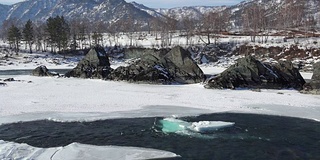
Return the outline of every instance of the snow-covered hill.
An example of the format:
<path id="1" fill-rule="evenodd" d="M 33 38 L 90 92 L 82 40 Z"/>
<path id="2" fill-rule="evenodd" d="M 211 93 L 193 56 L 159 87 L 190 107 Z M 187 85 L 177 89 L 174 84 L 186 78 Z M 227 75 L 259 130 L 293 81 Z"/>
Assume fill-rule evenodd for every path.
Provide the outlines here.
<path id="1" fill-rule="evenodd" d="M 0 4 L 0 20 L 2 20 L 6 19 L 7 12 L 9 11 L 10 7 L 11 6 L 5 5 Z"/>
<path id="2" fill-rule="evenodd" d="M 279 21 L 280 13 L 283 13 L 288 4 L 302 5 L 304 9 L 302 13 L 304 19 L 311 16 L 320 24 L 320 1 L 318 0 L 301 0 L 297 1 L 293 0 L 249 0 L 241 2 L 239 4 L 231 6 L 201 6 L 185 7 L 166 9 L 154 9 L 135 2 L 128 3 L 124 0 L 27 0 L 22 2 L 17 3 L 10 6 L 6 5 L 0 5 L 0 23 L 4 20 L 12 18 L 16 18 L 22 21 L 26 21 L 29 19 L 36 21 L 44 21 L 51 16 L 63 15 L 67 19 L 84 18 L 93 21 L 102 21 L 110 23 L 123 19 L 129 16 L 133 17 L 137 20 L 141 20 L 145 22 L 149 21 L 152 17 L 170 17 L 179 20 L 185 17 L 190 17 L 198 19 L 202 17 L 205 14 L 211 12 L 221 12 L 226 11 L 231 14 L 231 20 L 236 27 L 241 25 L 243 21 L 243 16 L 249 8 L 255 5 L 261 6 L 265 11 L 266 16 L 274 21 Z M 295 9 L 289 8 L 287 14 L 288 15 L 294 15 Z"/>
<path id="3" fill-rule="evenodd" d="M 304 21 L 308 18 L 313 17 L 318 23 L 319 26 L 320 24 L 320 10 L 319 5 L 320 7 L 320 1 L 318 0 L 298 0 L 300 1 L 294 0 L 246 0 L 248 1 L 243 1 L 240 3 L 236 5 L 225 8 L 232 14 L 231 21 L 235 22 L 236 25 L 241 25 L 243 21 L 243 15 L 246 14 L 246 10 L 252 9 L 254 5 L 259 6 L 261 6 L 262 9 L 265 10 L 263 14 L 265 16 L 270 20 L 275 22 L 282 21 L 288 21 L 288 17 L 293 17 L 297 18 L 297 16 L 302 15 L 302 20 L 300 21 Z M 301 11 L 299 14 L 300 8 L 298 7 L 301 7 Z"/>
<path id="4" fill-rule="evenodd" d="M 169 17 L 173 17 L 179 20 L 179 19 L 183 19 L 185 17 L 191 17 L 197 19 L 201 18 L 204 14 L 211 12 L 218 12 L 223 10 L 227 8 L 228 7 L 223 6 L 221 7 L 217 7 L 199 6 L 195 6 L 193 7 L 182 7 L 167 9 L 159 8 L 161 9 L 156 9 L 157 12 L 167 16 Z"/>
<path id="5" fill-rule="evenodd" d="M 147 13 L 138 9 L 131 4 L 126 2 L 123 0 L 29 0 L 18 3 L 11 6 L 5 17 L 1 20 L 13 18 L 17 18 L 18 20 L 25 21 L 29 19 L 33 20 L 37 20 L 44 21 L 53 16 L 61 15 L 68 19 L 72 19 L 81 17 L 93 21 L 100 21 L 113 22 L 125 18 L 132 15 L 135 19 L 146 20 L 152 17 Z"/>

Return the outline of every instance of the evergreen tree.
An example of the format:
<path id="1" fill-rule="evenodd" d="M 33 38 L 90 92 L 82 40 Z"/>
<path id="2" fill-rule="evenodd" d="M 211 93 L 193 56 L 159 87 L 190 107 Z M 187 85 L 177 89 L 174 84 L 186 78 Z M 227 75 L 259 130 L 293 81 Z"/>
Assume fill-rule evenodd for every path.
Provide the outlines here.
<path id="1" fill-rule="evenodd" d="M 51 45 L 52 51 L 52 53 L 56 46 L 58 49 L 58 51 L 62 51 L 60 50 L 65 49 L 69 46 L 68 45 L 70 34 L 70 28 L 68 24 L 63 17 L 58 16 L 54 18 L 50 17 L 47 21 L 47 30 L 49 38 L 49 42 Z"/>
<path id="2" fill-rule="evenodd" d="M 13 46 L 13 47 L 18 54 L 19 49 L 19 45 L 21 41 L 22 37 L 22 35 L 19 29 L 20 28 L 18 28 L 14 25 L 13 25 L 9 28 L 7 38 L 9 42 L 11 47 Z"/>
<path id="3" fill-rule="evenodd" d="M 63 16 L 57 21 L 61 22 L 59 23 L 61 28 L 60 27 L 59 41 L 58 46 L 60 52 L 61 48 L 63 49 L 67 49 L 70 37 L 70 27 L 68 23 L 66 21 Z"/>
<path id="4" fill-rule="evenodd" d="M 100 41 L 101 43 L 103 39 L 103 35 L 100 33 L 94 32 L 92 36 L 92 38 L 94 41 L 94 45 L 100 45 Z"/>
<path id="5" fill-rule="evenodd" d="M 48 37 L 49 43 L 51 46 L 51 52 L 54 52 L 55 48 L 55 44 L 57 40 L 57 37 L 58 33 L 56 27 L 57 29 L 57 26 L 54 18 L 50 17 L 51 18 L 47 19 L 47 26 L 46 30 L 48 34 Z"/>
<path id="6" fill-rule="evenodd" d="M 31 54 L 32 52 L 32 46 L 34 38 L 33 24 L 31 20 L 28 20 L 24 27 L 22 34 L 23 32 L 23 38 L 26 43 L 27 44 L 28 44 L 30 51 Z"/>

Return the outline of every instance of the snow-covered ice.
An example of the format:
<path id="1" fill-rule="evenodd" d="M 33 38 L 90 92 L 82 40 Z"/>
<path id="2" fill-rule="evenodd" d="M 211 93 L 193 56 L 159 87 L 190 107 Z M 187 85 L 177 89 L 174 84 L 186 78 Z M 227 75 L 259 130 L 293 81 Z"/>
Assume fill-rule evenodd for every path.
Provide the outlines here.
<path id="1" fill-rule="evenodd" d="M 15 159 L 23 160 L 89 160 L 87 159 L 94 160 L 133 160 L 163 158 L 168 158 L 179 157 L 176 154 L 169 152 L 151 149 L 131 147 L 104 146 L 97 146 L 81 144 L 77 143 L 73 143 L 67 146 L 62 147 L 50 148 L 38 148 L 30 146 L 26 144 L 19 144 L 10 142 L 0 141 L 0 160 L 17 160 Z"/>
<path id="2" fill-rule="evenodd" d="M 202 121 L 198 122 L 193 122 L 189 128 L 198 132 L 205 132 L 217 130 L 224 128 L 230 127 L 234 125 L 236 123 L 232 122 L 215 121 Z"/>
<path id="3" fill-rule="evenodd" d="M 0 110 L 0 123 L 4 123 L 2 119 L 10 119 L 10 117 L 16 121 L 22 121 L 28 114 L 32 115 L 36 114 L 44 116 L 36 116 L 32 119 L 47 119 L 56 117 L 46 117 L 46 114 L 50 115 L 54 114 L 66 115 L 70 114 L 73 121 L 72 114 L 80 114 L 86 118 L 86 113 L 95 115 L 97 112 L 102 119 L 111 113 L 138 110 L 144 109 L 147 106 L 177 106 L 186 107 L 185 111 L 189 108 L 204 109 L 206 113 L 213 112 L 244 112 L 264 114 L 271 114 L 307 118 L 320 120 L 320 97 L 313 95 L 305 95 L 293 90 L 262 90 L 262 92 L 255 92 L 248 90 L 214 90 L 204 89 L 203 84 L 179 85 L 162 85 L 134 84 L 123 82 L 118 82 L 98 80 L 69 78 L 41 77 L 25 76 L 10 76 L 23 82 L 7 82 L 8 85 L 0 88 L 0 95 L 1 99 Z M 163 113 L 163 117 L 172 114 L 179 114 L 177 110 L 168 111 Z M 213 68 L 210 74 L 219 72 Z M 0 76 L 0 79 L 10 78 L 6 76 Z M 125 117 L 130 117 L 130 113 L 122 115 Z M 81 120 L 81 116 L 75 116 L 77 120 Z M 204 70 L 211 70 L 208 67 Z M 33 83 L 26 83 L 31 80 Z"/>
<path id="4" fill-rule="evenodd" d="M 91 121 L 114 118 L 147 117 L 161 116 L 166 117 L 174 115 L 178 117 L 220 112 L 254 113 L 297 117 L 311 119 L 320 121 L 320 96 L 300 94 L 297 90 L 263 90 L 260 92 L 255 92 L 248 90 L 213 90 L 205 89 L 202 84 L 178 85 L 166 85 L 132 84 L 130 83 L 87 79 L 45 77 L 35 77 L 27 75 L 1 75 L 0 79 L 11 78 L 22 81 L 6 82 L 8 86 L 0 86 L 0 124 L 4 124 L 22 121 L 49 120 L 62 122 L 69 121 Z M 0 159 L 49 159 L 54 155 L 53 159 L 65 158 L 75 159 L 79 156 L 87 158 L 93 155 L 100 155 L 105 152 L 114 154 L 105 154 L 99 159 L 109 159 L 104 156 L 112 156 L 116 157 L 121 155 L 138 156 L 158 155 L 172 156 L 176 156 L 172 153 L 161 151 L 148 152 L 151 150 L 133 148 L 133 149 L 113 147 L 102 147 L 85 145 L 74 143 L 64 147 L 52 148 L 45 149 L 32 147 L 25 144 L 19 144 L 0 140 Z M 60 59 L 58 64 L 49 60 L 41 60 L 41 58 L 33 60 L 31 63 L 19 63 L 19 60 L 10 66 L 0 66 L 0 70 L 17 69 L 33 69 L 39 64 L 44 64 L 50 69 L 63 69 L 75 67 L 76 60 L 65 60 Z M 218 68 L 208 65 L 201 66 L 206 75 L 214 75 L 222 72 L 226 68 Z M 213 124 L 206 126 L 206 122 L 201 122 L 201 125 L 197 125 L 199 130 L 212 128 Z M 303 73 L 302 75 L 307 79 L 311 79 L 312 73 Z M 126 64 L 117 62 L 112 65 L 113 68 Z M 132 159 L 132 157 L 121 157 L 118 159 Z M 71 155 L 66 158 L 65 155 Z M 131 155 L 132 152 L 137 154 Z"/>
<path id="5" fill-rule="evenodd" d="M 166 118 L 160 121 L 160 122 L 162 126 L 162 131 L 166 133 L 176 133 L 190 135 L 199 135 L 197 134 L 193 134 L 190 132 L 196 132 L 203 133 L 211 131 L 215 131 L 220 129 L 230 127 L 234 125 L 236 123 L 232 122 L 214 121 L 206 121 L 192 122 L 188 122 L 174 118 Z"/>

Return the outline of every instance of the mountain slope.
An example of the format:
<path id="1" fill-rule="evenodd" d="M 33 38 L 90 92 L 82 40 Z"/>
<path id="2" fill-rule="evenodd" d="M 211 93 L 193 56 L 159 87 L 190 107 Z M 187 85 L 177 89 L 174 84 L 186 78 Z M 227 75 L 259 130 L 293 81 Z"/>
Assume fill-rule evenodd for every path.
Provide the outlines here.
<path id="1" fill-rule="evenodd" d="M 262 10 L 264 8 L 266 17 L 270 20 L 270 19 L 275 22 L 278 21 L 288 21 L 287 17 L 294 16 L 298 16 L 296 15 L 301 14 L 302 20 L 300 21 L 303 21 L 309 17 L 313 17 L 318 23 L 319 25 L 320 11 L 320 0 L 298 0 L 300 1 L 294 0 L 247 0 L 249 1 L 244 1 L 236 5 L 225 8 L 232 14 L 232 18 L 231 21 L 233 21 L 239 26 L 241 25 L 243 21 L 243 17 L 242 16 L 251 8 L 255 6 L 262 6 Z M 298 13 L 300 10 L 296 8 L 299 6 L 302 8 L 300 13 Z M 291 6 L 291 8 L 288 7 Z"/>
<path id="2" fill-rule="evenodd" d="M 143 11 L 138 9 L 131 4 L 126 2 L 123 0 L 28 0 L 12 5 L 10 10 L 8 12 L 6 19 L 13 18 L 17 18 L 18 20 L 25 21 L 29 19 L 33 20 L 37 20 L 44 21 L 50 17 L 61 15 L 68 19 L 79 18 L 79 17 L 88 19 L 91 21 L 117 21 L 125 18 L 132 15 L 135 19 L 144 20 L 152 17 L 149 14 Z"/>
<path id="3" fill-rule="evenodd" d="M 154 9 L 135 2 L 129 3 L 123 0 L 27 0 L 10 6 L 6 5 L 0 5 L 0 24 L 4 19 L 16 18 L 22 21 L 26 21 L 30 19 L 34 21 L 46 21 L 49 17 L 53 17 L 58 15 L 62 15 L 67 19 L 83 18 L 92 21 L 102 21 L 108 23 L 116 22 L 120 20 L 124 20 L 128 17 L 130 17 L 140 21 L 146 22 L 150 20 L 150 18 L 157 17 L 159 18 L 168 17 L 174 18 L 180 20 L 186 17 L 197 19 L 201 19 L 203 15 L 212 12 L 226 12 L 231 14 L 231 20 L 233 27 L 238 28 L 243 24 L 243 16 L 252 6 L 259 5 L 265 10 L 265 13 L 269 19 L 273 19 L 273 21 L 287 21 L 287 17 L 281 17 L 284 13 L 285 8 L 291 3 L 295 5 L 298 4 L 304 7 L 302 15 L 304 20 L 305 18 L 312 17 L 318 21 L 318 25 L 320 25 L 320 0 L 248 0 L 232 6 L 208 7 L 203 6 L 193 7 L 186 7 L 166 9 Z M 291 8 L 289 11 L 285 11 L 288 17 L 295 14 L 296 10 Z"/>
<path id="4" fill-rule="evenodd" d="M 1 19 L 0 23 L 1 25 L 1 21 L 5 19 L 6 19 L 7 14 L 10 9 L 10 6 L 6 5 L 4 5 L 0 4 L 0 21 Z"/>
<path id="5" fill-rule="evenodd" d="M 202 6 L 184 7 L 179 7 L 166 9 L 160 8 L 156 9 L 150 8 L 141 4 L 134 2 L 131 3 L 137 8 L 146 12 L 154 17 L 168 17 L 175 18 L 178 20 L 182 19 L 186 17 L 199 19 L 200 18 L 205 14 L 211 12 L 218 12 L 223 10 L 228 7 L 224 6 L 218 7 Z"/>
<path id="6" fill-rule="evenodd" d="M 173 17 L 179 20 L 180 19 L 182 19 L 186 17 L 198 19 L 202 17 L 205 14 L 211 12 L 218 12 L 223 10 L 227 7 L 225 6 L 217 7 L 199 6 L 196 6 L 192 7 L 180 7 L 168 9 L 156 9 L 157 12 L 167 16 L 169 17 Z"/>

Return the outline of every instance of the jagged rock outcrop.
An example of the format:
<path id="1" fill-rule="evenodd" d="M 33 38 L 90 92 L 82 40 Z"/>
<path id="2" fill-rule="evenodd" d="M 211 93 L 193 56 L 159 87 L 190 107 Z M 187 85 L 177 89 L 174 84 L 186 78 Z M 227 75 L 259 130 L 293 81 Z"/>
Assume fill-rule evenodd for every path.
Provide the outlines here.
<path id="1" fill-rule="evenodd" d="M 50 72 L 47 68 L 48 67 L 41 65 L 43 66 L 40 66 L 36 68 L 32 71 L 32 75 L 35 76 L 43 77 L 44 76 L 57 76 L 60 74 Z"/>
<path id="2" fill-rule="evenodd" d="M 280 61 L 275 65 L 271 65 L 261 62 L 257 60 L 251 56 L 247 56 L 247 57 L 239 59 L 236 64 L 232 66 L 220 74 L 210 79 L 205 86 L 205 88 L 212 88 L 221 89 L 225 88 L 229 89 L 244 88 L 250 88 L 271 89 L 294 88 L 300 91 L 305 83 L 305 81 L 298 71 L 298 69 L 294 68 L 291 62 Z"/>
<path id="3" fill-rule="evenodd" d="M 74 69 L 65 74 L 66 77 L 70 77 L 87 78 L 95 78 L 102 79 L 108 76 L 112 70 L 112 68 L 110 68 L 110 64 L 109 59 L 105 51 L 102 47 L 96 47 L 92 49 L 86 54 L 86 55 L 77 65 Z"/>
<path id="4" fill-rule="evenodd" d="M 310 94 L 315 94 L 320 95 L 320 62 L 313 64 L 313 75 L 310 82 L 306 83 L 303 87 L 303 91 L 302 89 L 301 93 Z"/>
<path id="5" fill-rule="evenodd" d="M 125 59 L 140 58 L 150 54 L 157 57 L 162 57 L 167 53 L 170 51 L 167 49 L 162 49 L 158 50 L 158 49 L 140 48 L 127 48 L 125 49 L 124 50 L 124 57 Z"/>
<path id="6" fill-rule="evenodd" d="M 109 75 L 109 79 L 114 80 L 122 80 L 132 82 L 141 82 L 156 83 L 160 83 L 164 84 L 169 83 L 173 81 L 173 78 L 160 61 L 160 59 L 153 55 L 149 54 L 142 57 L 141 58 L 130 65 L 126 67 L 122 66 L 116 69 Z"/>
<path id="7" fill-rule="evenodd" d="M 191 56 L 191 53 L 188 51 L 179 46 L 178 46 L 176 47 L 175 47 L 169 52 L 165 55 L 163 59 L 164 61 L 164 65 L 169 71 L 174 78 L 174 82 L 175 81 L 179 83 L 188 83 L 186 84 L 193 83 L 199 83 L 203 81 L 206 78 L 203 72 L 199 67 L 194 61 Z"/>
<path id="8" fill-rule="evenodd" d="M 142 57 L 138 60 L 132 64 L 126 67 L 120 67 L 115 70 L 110 74 L 108 78 L 112 80 L 123 80 L 133 82 L 160 83 L 164 84 L 173 83 L 183 83 L 181 84 L 197 83 L 201 82 L 205 79 L 205 75 L 195 62 L 192 60 L 190 52 L 186 51 L 182 47 L 178 46 L 169 51 L 166 55 L 159 57 L 152 54 L 148 54 Z"/>

